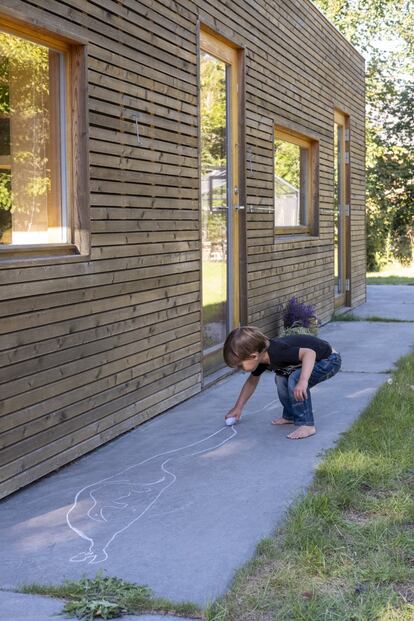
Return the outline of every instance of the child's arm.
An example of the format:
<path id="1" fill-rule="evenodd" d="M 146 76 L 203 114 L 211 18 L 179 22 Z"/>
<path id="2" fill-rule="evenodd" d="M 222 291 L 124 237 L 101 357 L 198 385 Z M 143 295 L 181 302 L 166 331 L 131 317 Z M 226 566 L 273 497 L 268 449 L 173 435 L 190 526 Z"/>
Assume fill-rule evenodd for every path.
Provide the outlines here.
<path id="1" fill-rule="evenodd" d="M 260 375 L 256 376 L 250 375 L 244 384 L 234 407 L 226 414 L 225 418 L 234 417 L 239 420 L 241 416 L 242 410 L 245 404 L 254 392 L 258 384 L 260 379 Z"/>
<path id="2" fill-rule="evenodd" d="M 315 363 L 316 357 L 316 353 L 312 349 L 306 348 L 299 348 L 299 359 L 302 364 L 302 368 L 299 380 L 294 389 L 294 395 L 297 401 L 301 401 L 306 399 L 307 395 L 308 381 L 313 369 Z"/>

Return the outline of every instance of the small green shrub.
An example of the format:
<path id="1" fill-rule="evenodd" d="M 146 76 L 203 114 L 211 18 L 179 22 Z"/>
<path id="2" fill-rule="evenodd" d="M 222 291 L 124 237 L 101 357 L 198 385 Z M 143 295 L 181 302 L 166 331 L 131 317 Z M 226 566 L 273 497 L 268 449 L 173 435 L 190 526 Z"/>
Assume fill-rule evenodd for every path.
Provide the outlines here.
<path id="1" fill-rule="evenodd" d="M 286 336 L 298 334 L 311 334 L 315 335 L 316 333 L 311 331 L 309 328 L 306 328 L 302 326 L 295 326 L 291 327 L 282 329 L 281 334 L 281 336 Z"/>
<path id="2" fill-rule="evenodd" d="M 136 608 L 145 608 L 150 605 L 152 598 L 152 592 L 148 587 L 127 582 L 119 578 L 104 576 L 102 572 L 98 572 L 94 579 L 84 577 L 77 581 L 65 581 L 64 588 L 71 601 L 67 602 L 61 614 L 74 616 L 85 621 L 91 621 L 95 618 L 109 619 L 118 617 L 130 610 L 129 602 L 133 599 Z"/>
<path id="3" fill-rule="evenodd" d="M 111 619 L 127 614 L 156 613 L 201 618 L 201 611 L 198 606 L 190 602 L 172 602 L 164 598 L 154 597 L 152 591 L 148 587 L 128 582 L 116 577 L 105 576 L 101 571 L 92 579 L 84 577 L 79 580 L 66 580 L 60 585 L 43 585 L 35 583 L 28 585 L 21 586 L 20 591 L 25 593 L 46 595 L 68 600 L 60 614 L 75 617 L 84 621 L 91 621 L 96 618 Z"/>
<path id="4" fill-rule="evenodd" d="M 92 620 L 98 617 L 104 619 L 110 619 L 118 617 L 127 612 L 127 610 L 118 604 L 110 602 L 106 600 L 89 600 L 86 598 L 81 598 L 83 599 L 66 603 L 61 614 L 67 616 L 74 616 L 84 621 L 94 621 Z"/>

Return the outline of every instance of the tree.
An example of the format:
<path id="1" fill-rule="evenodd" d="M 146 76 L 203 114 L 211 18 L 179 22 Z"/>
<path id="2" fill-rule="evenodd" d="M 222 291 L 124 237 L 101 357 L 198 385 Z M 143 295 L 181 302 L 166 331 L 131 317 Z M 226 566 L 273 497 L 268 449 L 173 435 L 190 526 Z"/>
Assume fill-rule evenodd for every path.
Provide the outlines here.
<path id="1" fill-rule="evenodd" d="M 367 59 L 366 85 L 367 105 L 367 234 L 368 269 L 374 270 L 393 257 L 404 263 L 410 263 L 413 257 L 414 217 L 414 121 L 413 117 L 414 93 L 414 8 L 412 0 L 314 0 L 317 5 L 348 39 Z"/>
<path id="2" fill-rule="evenodd" d="M 368 164 L 367 176 L 368 252 L 369 268 L 374 269 L 389 258 L 394 258 L 405 264 L 411 263 L 414 240 L 414 84 L 405 84 L 401 86 L 397 85 L 385 117 L 382 131 L 371 136 L 371 160 Z"/>
<path id="3" fill-rule="evenodd" d="M 202 171 L 212 168 L 219 168 L 225 166 L 226 161 L 226 71 L 224 63 L 203 52 L 201 61 L 200 76 L 201 83 L 200 94 L 201 140 L 201 155 Z"/>
<path id="4" fill-rule="evenodd" d="M 0 244 L 12 242 L 12 219 L 17 218 L 20 230 L 30 231 L 40 211 L 46 212 L 45 205 L 51 182 L 50 166 L 48 148 L 49 132 L 49 53 L 48 48 L 5 32 L 0 32 L 0 155 L 1 159 L 0 164 Z M 12 136 L 11 120 L 15 128 Z"/>

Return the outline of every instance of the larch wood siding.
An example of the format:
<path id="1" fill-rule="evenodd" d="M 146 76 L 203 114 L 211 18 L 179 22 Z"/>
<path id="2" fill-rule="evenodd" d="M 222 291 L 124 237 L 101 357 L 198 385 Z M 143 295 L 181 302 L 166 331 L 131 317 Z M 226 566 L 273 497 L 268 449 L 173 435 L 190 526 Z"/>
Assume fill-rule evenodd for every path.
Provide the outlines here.
<path id="1" fill-rule="evenodd" d="M 244 136 L 246 159 L 244 167 L 246 266 L 244 289 L 248 301 L 241 315 L 270 335 L 276 334 L 280 324 L 280 305 L 294 294 L 316 304 L 319 317 L 326 322 L 334 310 L 333 271 L 333 117 L 335 107 L 349 115 L 351 131 L 351 301 L 354 306 L 365 300 L 364 121 L 364 62 L 358 54 L 308 0 L 267 1 L 227 0 L 104 0 L 98 5 L 85 0 L 31 0 L 3 0 L 1 7 L 8 15 L 87 42 L 88 76 L 91 243 L 91 257 L 23 262 L 20 266 L 0 262 L 0 498 L 50 472 L 202 390 L 200 319 L 200 257 L 198 74 L 198 30 L 201 22 L 244 50 Z M 275 123 L 300 132 L 319 142 L 319 234 L 314 237 L 275 237 L 273 222 L 273 143 Z M 134 116 L 138 112 L 141 142 L 138 146 Z"/>

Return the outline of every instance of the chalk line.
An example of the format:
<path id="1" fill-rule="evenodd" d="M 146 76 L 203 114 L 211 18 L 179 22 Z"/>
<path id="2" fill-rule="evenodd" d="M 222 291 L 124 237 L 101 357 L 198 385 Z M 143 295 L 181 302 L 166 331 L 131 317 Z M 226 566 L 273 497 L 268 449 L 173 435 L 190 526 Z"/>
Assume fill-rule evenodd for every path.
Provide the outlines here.
<path id="1" fill-rule="evenodd" d="M 161 465 L 161 470 L 165 474 L 172 478 L 156 495 L 141 512 L 121 528 L 114 532 L 104 545 L 99 548 L 99 557 L 96 550 L 94 539 L 86 534 L 83 529 L 78 528 L 70 519 L 70 514 L 76 510 L 80 496 L 89 489 L 87 496 L 92 501 L 92 505 L 84 517 L 96 522 L 108 522 L 103 512 L 107 508 L 126 509 L 129 503 L 122 503 L 121 501 L 130 497 L 135 493 L 133 483 L 125 478 L 126 473 L 137 467 L 161 457 L 181 452 L 201 444 L 225 430 L 229 430 L 229 427 L 224 426 L 217 431 L 202 439 L 175 449 L 159 453 L 130 466 L 116 474 L 87 485 L 80 489 L 76 494 L 73 504 L 66 514 L 66 521 L 69 527 L 80 537 L 90 543 L 88 551 L 76 555 L 69 560 L 73 562 L 82 562 L 86 561 L 91 564 L 102 562 L 108 559 L 107 549 L 117 536 L 145 515 L 154 505 L 165 491 L 175 484 L 177 478 L 175 474 L 167 469 L 166 465 L 173 457 L 169 457 Z M 108 505 L 102 506 L 99 512 L 99 519 L 93 515 L 94 509 L 99 505 L 95 496 L 105 483 L 128 485 L 133 489 L 127 493 L 118 497 Z M 231 426 L 232 434 L 217 444 L 193 453 L 188 456 L 193 456 L 219 448 L 237 435 L 237 431 Z M 147 492 L 151 491 L 151 487 L 159 484 L 166 480 L 166 476 L 159 479 L 141 485 Z"/>
<path id="2" fill-rule="evenodd" d="M 215 445 L 195 451 L 182 457 L 194 456 L 217 449 L 227 443 L 238 434 L 234 426 L 225 426 L 202 439 L 176 448 L 153 455 L 114 474 L 82 487 L 76 494 L 72 505 L 66 513 L 66 520 L 68 527 L 81 538 L 89 543 L 88 551 L 79 553 L 71 558 L 70 562 L 87 562 L 93 565 L 107 560 L 108 556 L 107 549 L 117 536 L 126 530 L 134 523 L 141 519 L 155 504 L 164 492 L 176 484 L 177 478 L 175 474 L 167 468 L 167 464 L 172 460 L 174 455 L 202 444 L 226 430 L 231 430 L 232 434 Z M 98 529 L 100 524 L 108 524 L 108 519 L 105 514 L 106 510 L 115 509 L 120 511 L 129 509 L 127 499 L 136 500 L 138 495 L 150 494 L 153 488 L 165 482 L 165 484 L 139 514 L 122 527 L 112 534 L 109 538 L 105 537 L 105 545 L 97 546 L 95 539 L 84 532 L 83 528 L 77 527 L 71 519 L 71 515 L 76 511 L 80 512 L 81 517 L 96 523 Z M 135 483 L 128 479 L 128 475 L 133 469 L 165 456 L 169 456 L 160 466 L 163 476 L 152 481 L 142 483 Z M 130 487 L 127 492 L 117 497 L 111 497 L 108 501 L 99 501 L 99 493 L 105 489 L 105 484 Z M 80 506 L 80 499 L 81 495 L 86 495 L 86 499 L 92 503 L 87 512 L 82 514 Z M 259 409 L 245 414 L 249 416 L 272 408 L 278 399 L 274 399 Z"/>

